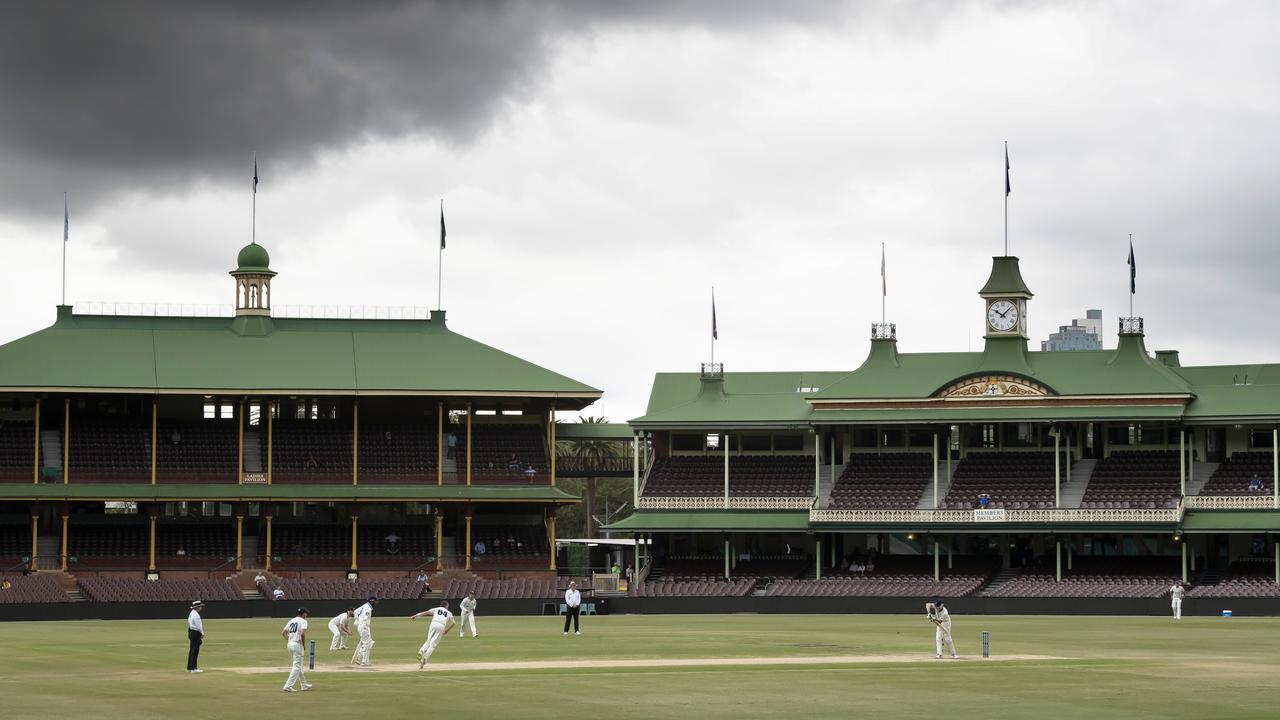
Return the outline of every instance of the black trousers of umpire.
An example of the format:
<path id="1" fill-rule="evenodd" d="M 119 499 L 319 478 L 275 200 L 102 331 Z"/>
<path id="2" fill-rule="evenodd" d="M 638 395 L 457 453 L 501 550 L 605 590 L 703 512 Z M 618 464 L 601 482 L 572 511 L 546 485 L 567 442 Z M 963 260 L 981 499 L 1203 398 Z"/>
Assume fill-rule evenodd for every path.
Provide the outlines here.
<path id="1" fill-rule="evenodd" d="M 189 628 L 188 632 L 189 636 L 189 650 L 187 664 L 187 671 L 198 669 L 198 658 L 203 636 L 200 632 Z"/>
<path id="2" fill-rule="evenodd" d="M 566 634 L 569 630 L 570 626 L 571 619 L 575 633 L 579 631 L 579 626 L 580 606 L 567 607 L 566 608 L 564 631 Z"/>

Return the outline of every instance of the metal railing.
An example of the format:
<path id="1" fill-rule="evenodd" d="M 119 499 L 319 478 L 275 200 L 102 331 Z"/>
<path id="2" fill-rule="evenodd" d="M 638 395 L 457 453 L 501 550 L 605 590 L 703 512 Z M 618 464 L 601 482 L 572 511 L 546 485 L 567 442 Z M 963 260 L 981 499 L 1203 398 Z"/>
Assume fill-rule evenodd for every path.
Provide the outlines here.
<path id="1" fill-rule="evenodd" d="M 808 510 L 812 508 L 815 500 L 815 496 L 781 497 L 753 497 L 729 496 L 727 505 L 724 495 L 700 497 L 667 497 L 663 496 L 641 497 L 639 501 L 639 509 L 726 509 L 787 510 Z"/>
<path id="2" fill-rule="evenodd" d="M 1184 504 L 1187 509 L 1238 510 L 1249 509 L 1280 509 L 1280 505 L 1275 496 L 1269 493 L 1260 493 L 1251 495 L 1213 496 L 1189 496 L 1185 498 Z"/>
<path id="3" fill-rule="evenodd" d="M 705 380 L 714 379 L 723 379 L 724 373 L 724 363 L 701 363 L 701 378 Z"/>
<path id="4" fill-rule="evenodd" d="M 1122 335 L 1130 335 L 1143 334 L 1144 330 L 1143 326 L 1144 324 L 1142 317 L 1121 317 L 1119 320 L 1119 333 Z"/>
<path id="5" fill-rule="evenodd" d="M 209 317 L 230 318 L 235 316 L 236 308 L 233 304 L 201 303 L 160 303 L 105 301 L 81 301 L 73 305 L 73 312 L 78 315 L 152 317 Z M 277 305 L 270 309 L 275 318 L 320 319 L 391 320 L 430 320 L 431 308 L 423 306 L 358 306 L 336 305 Z"/>
<path id="6" fill-rule="evenodd" d="M 871 340 L 896 340 L 896 323 L 873 323 L 871 326 Z"/>
<path id="7" fill-rule="evenodd" d="M 819 510 L 810 510 L 810 523 L 897 523 L 926 525 L 940 523 L 969 523 L 978 524 L 994 522 L 1017 523 L 1093 522 L 1102 523 L 1135 523 L 1144 522 L 1175 523 L 1181 521 L 1185 505 L 1181 503 L 1177 507 L 1156 509 L 1062 509 L 1004 510 L 1002 517 L 989 516 L 971 509 L 949 510 L 912 510 L 908 509 L 888 510 Z"/>

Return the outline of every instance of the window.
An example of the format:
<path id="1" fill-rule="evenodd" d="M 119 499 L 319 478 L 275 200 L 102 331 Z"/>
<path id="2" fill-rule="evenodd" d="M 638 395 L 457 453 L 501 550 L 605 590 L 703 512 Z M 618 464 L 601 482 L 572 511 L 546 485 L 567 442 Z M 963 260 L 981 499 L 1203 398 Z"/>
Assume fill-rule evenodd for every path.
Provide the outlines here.
<path id="1" fill-rule="evenodd" d="M 1274 436 L 1271 430 L 1253 430 L 1250 434 L 1250 447 L 1257 449 L 1269 449 L 1273 447 Z"/>
<path id="2" fill-rule="evenodd" d="M 914 448 L 924 448 L 931 447 L 933 442 L 933 431 L 926 427 L 912 428 L 909 431 L 910 445 Z"/>
<path id="3" fill-rule="evenodd" d="M 903 447 L 905 442 L 905 434 L 903 428 L 882 428 L 882 447 Z"/>
<path id="4" fill-rule="evenodd" d="M 771 450 L 771 437 L 767 435 L 749 435 L 741 437 L 743 451 L 762 452 L 766 452 Z"/>
<path id="5" fill-rule="evenodd" d="M 874 427 L 864 426 L 855 426 L 852 430 L 852 442 L 854 447 L 863 448 L 874 448 L 876 445 L 876 432 Z"/>
<path id="6" fill-rule="evenodd" d="M 804 446 L 803 436 L 799 434 L 787 434 L 785 435 L 775 435 L 773 439 L 775 452 L 798 452 L 803 450 Z"/>
<path id="7" fill-rule="evenodd" d="M 997 431 L 997 426 L 993 424 L 983 424 L 981 427 L 981 446 L 985 448 L 993 448 L 998 446 Z"/>
<path id="8" fill-rule="evenodd" d="M 696 435 L 678 434 L 672 436 L 672 450 L 684 452 L 699 451 L 703 449 L 703 439 Z"/>

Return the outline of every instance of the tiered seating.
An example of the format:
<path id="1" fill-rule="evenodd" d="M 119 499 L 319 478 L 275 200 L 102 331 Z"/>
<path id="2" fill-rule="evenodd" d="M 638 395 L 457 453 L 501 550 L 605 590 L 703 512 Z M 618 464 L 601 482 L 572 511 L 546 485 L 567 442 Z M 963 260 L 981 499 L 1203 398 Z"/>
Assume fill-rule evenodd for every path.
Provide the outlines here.
<path id="1" fill-rule="evenodd" d="M 838 509 L 914 509 L 932 477 L 933 468 L 930 454 L 921 453 L 901 453 L 867 454 L 859 453 L 853 455 L 832 490 L 830 507 Z"/>
<path id="2" fill-rule="evenodd" d="M 1151 451 L 1126 451 L 1114 453 L 1097 463 L 1081 503 L 1081 508 L 1099 509 L 1122 508 L 1162 508 L 1176 506 L 1180 494 L 1179 461 L 1177 452 Z"/>
<path id="3" fill-rule="evenodd" d="M 820 580 L 780 580 L 769 586 L 765 594 L 772 596 L 799 597 L 962 597 L 974 594 L 994 575 L 999 564 L 996 558 L 953 558 L 953 569 L 942 569 L 941 579 L 935 583 L 933 576 L 933 558 L 928 556 L 880 556 L 873 561 L 871 572 L 841 574 Z"/>
<path id="4" fill-rule="evenodd" d="M 1274 566 L 1270 560 L 1238 562 L 1232 564 L 1220 582 L 1215 585 L 1198 586 L 1190 590 L 1187 597 L 1206 598 L 1280 598 L 1280 587 L 1275 583 Z"/>
<path id="5" fill-rule="evenodd" d="M 358 580 L 352 581 L 344 579 L 281 579 L 274 582 L 259 583 L 258 587 L 264 597 L 271 598 L 273 590 L 277 587 L 284 590 L 286 600 L 347 600 L 359 605 L 369 596 L 376 596 L 381 599 L 416 599 L 420 597 L 426 584 L 408 578 L 396 579 Z"/>
<path id="6" fill-rule="evenodd" d="M 24 577 L 19 574 L 0 576 L 0 589 L 5 581 L 9 582 L 11 588 L 0 590 L 0 604 L 40 603 L 59 603 L 70 602 L 70 598 L 57 581 L 47 576 L 35 575 Z"/>
<path id="7" fill-rule="evenodd" d="M 510 567 L 523 566 L 541 566 L 547 563 L 550 551 L 545 531 L 542 526 L 491 526 L 477 525 L 472 528 L 473 552 L 473 563 L 492 569 L 498 566 Z M 485 549 L 484 555 L 474 554 L 474 546 L 476 542 L 483 542 Z"/>
<path id="8" fill-rule="evenodd" d="M 809 562 L 799 555 L 754 556 L 749 560 L 741 560 L 731 569 L 731 577 L 735 579 L 764 580 L 779 578 L 798 578 L 810 568 Z M 723 580 L 724 566 L 724 556 L 676 556 L 667 557 L 663 566 L 659 582 L 698 582 Z"/>
<path id="9" fill-rule="evenodd" d="M 395 568 L 418 565 L 435 556 L 435 534 L 434 525 L 419 525 L 367 526 L 361 523 L 358 530 L 357 546 L 359 563 L 362 568 Z M 349 529 L 348 534 L 345 559 L 349 562 Z M 388 537 L 394 538 L 394 542 L 388 541 Z"/>
<path id="10" fill-rule="evenodd" d="M 156 558 L 157 568 L 210 567 L 222 564 L 235 557 L 235 528 L 228 525 L 166 523 L 162 521 L 156 525 Z"/>
<path id="11" fill-rule="evenodd" d="M 73 518 L 70 523 L 68 535 L 69 554 L 76 558 L 78 566 L 91 568 L 122 567 L 145 567 L 148 556 L 148 527 L 143 524 L 132 524 L 94 525 L 80 524 Z"/>
<path id="12" fill-rule="evenodd" d="M 1007 581 L 982 593 L 991 597 L 1033 597 L 1156 598 L 1166 595 L 1173 583 L 1181 578 L 1173 560 L 1162 558 L 1112 558 L 1104 559 L 1078 558 L 1072 571 L 1064 570 L 1062 582 L 1056 582 L 1053 571 L 1026 570 Z"/>
<path id="13" fill-rule="evenodd" d="M 505 484 L 544 483 L 549 481 L 548 460 L 542 426 L 530 424 L 488 424 L 474 423 L 472 427 L 472 483 L 494 483 Z M 465 461 L 465 430 L 458 430 L 457 456 L 460 469 Z M 528 472 L 531 467 L 534 473 Z"/>
<path id="14" fill-rule="evenodd" d="M 958 464 L 953 474 L 952 483 L 943 505 L 949 509 L 968 509 L 976 506 L 979 495 L 988 494 L 991 508 L 1020 509 L 1052 508 L 1054 503 L 1054 473 L 1052 453 L 1028 452 L 975 452 L 968 455 Z"/>
<path id="15" fill-rule="evenodd" d="M 1273 491 L 1273 457 L 1270 451 L 1262 452 L 1235 452 L 1224 462 L 1220 464 L 1199 493 L 1204 496 L 1242 495 L 1270 495 Z M 1261 490 L 1250 490 L 1249 486 L 1254 476 L 1261 482 Z"/>
<path id="16" fill-rule="evenodd" d="M 144 579 L 96 576 L 79 577 L 78 583 L 83 592 L 92 600 L 100 602 L 139 602 L 211 600 L 244 600 L 243 594 L 230 582 L 225 580 L 169 580 L 149 581 Z"/>
<path id="17" fill-rule="evenodd" d="M 297 525 L 276 523 L 273 528 L 272 553 L 277 559 L 278 566 L 300 569 L 345 568 L 350 566 L 351 534 L 349 525 Z"/>
<path id="18" fill-rule="evenodd" d="M 31 553 L 31 537 L 29 525 L 4 524 L 0 526 L 0 567 L 6 567 L 14 565 L 20 562 L 22 558 L 29 557 Z"/>
<path id="19" fill-rule="evenodd" d="M 630 590 L 629 594 L 633 597 L 743 597 L 751 593 L 755 586 L 755 579 L 741 579 L 728 581 L 721 580 L 681 581 L 663 580 L 655 582 L 636 583 Z"/>
<path id="20" fill-rule="evenodd" d="M 160 421 L 157 427 L 157 481 L 163 483 L 236 483 L 239 460 L 237 456 L 239 445 L 237 423 L 227 420 L 181 421 Z"/>
<path id="21" fill-rule="evenodd" d="M 353 442 L 351 425 L 333 420 L 313 420 L 309 421 L 281 420 L 274 423 L 272 441 L 272 483 L 350 483 L 352 479 Z"/>
<path id="22" fill-rule="evenodd" d="M 434 424 L 428 425 L 403 422 L 361 422 L 359 437 L 359 477 L 361 483 L 376 484 L 405 483 L 435 483 L 437 470 L 437 445 L 436 428 Z"/>
<path id="23" fill-rule="evenodd" d="M 0 482 L 31 482 L 34 470 L 34 430 L 32 422 L 22 421 L 0 421 Z"/>
<path id="24" fill-rule="evenodd" d="M 813 495 L 814 457 L 810 456 L 731 456 L 729 466 L 729 496 L 746 497 L 805 497 Z M 724 461 L 722 456 L 674 456 L 656 460 L 645 487 L 645 495 L 653 497 L 722 497 L 724 493 Z"/>
<path id="25" fill-rule="evenodd" d="M 151 436 L 149 425 L 120 419 L 80 418 L 73 417 L 69 448 L 70 478 L 72 483 L 102 482 L 121 483 L 150 481 L 150 458 Z"/>
<path id="26" fill-rule="evenodd" d="M 555 579 L 537 579 L 516 578 L 500 580 L 470 579 L 452 579 L 445 589 L 444 597 L 451 599 L 464 597 L 473 591 L 478 599 L 548 599 L 563 598 L 564 590 Z"/>

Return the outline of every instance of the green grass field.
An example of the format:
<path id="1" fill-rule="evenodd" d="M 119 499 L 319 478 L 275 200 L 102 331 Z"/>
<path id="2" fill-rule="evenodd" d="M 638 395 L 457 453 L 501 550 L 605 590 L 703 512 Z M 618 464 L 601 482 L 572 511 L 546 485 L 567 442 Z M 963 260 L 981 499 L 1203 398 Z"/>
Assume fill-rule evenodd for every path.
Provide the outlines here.
<path id="1" fill-rule="evenodd" d="M 1279 716 L 1280 619 L 1213 618 L 1025 617 L 955 617 L 954 630 L 962 661 L 933 660 L 933 627 L 921 616 L 717 616 L 618 616 L 585 618 L 583 636 L 562 637 L 556 618 L 479 618 L 481 637 L 461 640 L 453 633 L 441 643 L 429 672 L 418 672 L 413 657 L 428 625 L 392 617 L 374 618 L 374 666 L 412 665 L 413 670 L 368 672 L 344 668 L 351 653 L 329 653 L 325 619 L 315 618 L 309 638 L 317 641 L 317 669 L 307 675 L 315 688 L 307 693 L 281 694 L 288 659 L 278 633 L 284 620 L 207 620 L 201 675 L 185 673 L 185 620 L 0 623 L 0 718 L 333 718 L 378 720 L 407 717 L 496 718 L 679 718 L 686 720 L 732 717 L 1086 718 L 1274 718 Z M 591 668 L 450 670 L 457 663 L 574 660 L 598 660 Z M 777 664 L 767 658 L 883 656 L 893 661 Z M 688 658 L 762 658 L 754 665 L 681 667 L 671 663 Z M 994 661 L 981 661 L 979 633 L 990 630 Z M 609 667 L 609 663 L 625 659 L 655 661 L 648 667 Z M 1012 655 L 1050 656 L 1061 659 L 997 660 Z M 279 672 L 247 672 L 276 666 Z"/>

